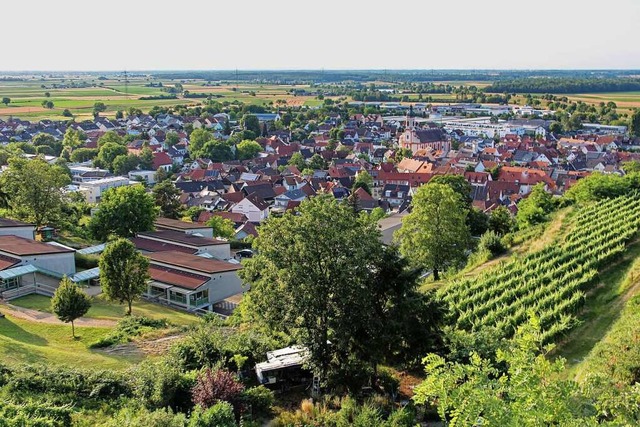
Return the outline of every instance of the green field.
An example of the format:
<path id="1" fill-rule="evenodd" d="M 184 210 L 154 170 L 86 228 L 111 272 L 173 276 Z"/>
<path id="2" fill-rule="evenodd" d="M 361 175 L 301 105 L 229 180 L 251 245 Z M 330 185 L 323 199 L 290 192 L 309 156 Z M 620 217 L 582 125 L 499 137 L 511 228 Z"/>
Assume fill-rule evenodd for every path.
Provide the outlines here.
<path id="1" fill-rule="evenodd" d="M 59 120 L 69 120 L 61 114 L 67 108 L 77 120 L 91 119 L 94 103 L 103 102 L 108 108 L 102 115 L 113 117 L 118 110 L 126 110 L 132 107 L 147 112 L 155 106 L 196 105 L 206 103 L 204 98 L 185 98 L 158 100 L 142 100 L 141 97 L 167 95 L 160 87 L 150 87 L 148 78 L 132 78 L 126 87 L 123 80 L 100 80 L 90 77 L 58 79 L 34 79 L 22 81 L 8 81 L 0 83 L 0 98 L 8 97 L 12 101 L 6 106 L 0 103 L 0 118 L 17 117 L 32 120 L 50 119 Z M 286 85 L 228 84 L 216 86 L 207 85 L 205 81 L 190 81 L 182 83 L 184 90 L 194 93 L 205 93 L 215 95 L 218 102 L 241 103 L 253 105 L 268 105 L 282 99 L 290 106 L 321 106 L 323 101 L 310 97 L 294 97 L 287 92 L 295 86 Z M 53 101 L 54 109 L 42 108 L 42 101 Z M 180 81 L 162 81 L 163 86 L 171 87 Z M 60 87 L 73 84 L 89 87 Z M 308 88 L 308 86 L 299 85 L 295 88 Z M 154 79 L 154 84 L 160 83 Z M 44 93 L 49 93 L 49 98 Z"/>
<path id="2" fill-rule="evenodd" d="M 77 339 L 71 338 L 71 326 L 32 322 L 8 316 L 0 319 L 0 353 L 3 363 L 50 363 L 71 364 L 81 367 L 93 367 L 122 369 L 140 361 L 140 357 L 126 357 L 109 355 L 103 352 L 89 349 L 89 345 L 109 333 L 109 328 L 76 327 Z"/>

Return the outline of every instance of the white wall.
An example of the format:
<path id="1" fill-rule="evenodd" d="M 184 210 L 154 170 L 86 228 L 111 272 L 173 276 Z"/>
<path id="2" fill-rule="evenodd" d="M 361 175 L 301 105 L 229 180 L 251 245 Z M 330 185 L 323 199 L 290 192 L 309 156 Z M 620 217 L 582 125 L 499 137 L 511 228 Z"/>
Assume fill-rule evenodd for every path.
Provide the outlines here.
<path id="1" fill-rule="evenodd" d="M 25 265 L 29 264 L 64 275 L 70 276 L 76 273 L 74 253 L 69 251 L 68 253 L 48 254 L 44 254 L 25 256 L 21 256 L 22 264 Z"/>
<path id="2" fill-rule="evenodd" d="M 226 272 L 212 275 L 212 279 L 206 284 L 209 290 L 209 303 L 214 304 L 229 297 L 243 292 L 248 290 L 248 286 L 243 288 L 241 280 L 236 271 Z"/>
<path id="3" fill-rule="evenodd" d="M 0 228 L 0 236 L 12 235 L 25 238 L 27 239 L 34 240 L 34 234 L 35 228 L 32 226 L 26 226 L 24 227 L 20 227 Z"/>

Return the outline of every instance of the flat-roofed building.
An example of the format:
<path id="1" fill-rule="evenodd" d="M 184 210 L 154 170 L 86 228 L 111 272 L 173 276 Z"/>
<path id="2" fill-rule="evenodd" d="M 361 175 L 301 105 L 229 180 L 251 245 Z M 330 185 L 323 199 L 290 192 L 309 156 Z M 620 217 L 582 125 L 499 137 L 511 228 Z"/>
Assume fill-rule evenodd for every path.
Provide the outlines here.
<path id="1" fill-rule="evenodd" d="M 150 260 L 149 272 L 151 277 L 146 296 L 188 310 L 210 310 L 214 304 L 234 295 L 243 293 L 247 288 L 243 286 L 237 271 L 243 267 L 238 263 L 233 263 L 176 251 L 166 251 L 147 254 Z"/>

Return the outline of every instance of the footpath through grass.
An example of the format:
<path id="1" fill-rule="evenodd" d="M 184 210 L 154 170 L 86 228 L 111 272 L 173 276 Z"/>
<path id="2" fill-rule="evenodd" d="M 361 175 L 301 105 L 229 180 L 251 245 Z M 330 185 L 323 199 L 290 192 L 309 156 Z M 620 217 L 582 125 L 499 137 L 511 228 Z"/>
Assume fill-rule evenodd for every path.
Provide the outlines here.
<path id="1" fill-rule="evenodd" d="M 141 356 L 116 356 L 88 349 L 90 344 L 105 336 L 110 332 L 110 328 L 76 327 L 77 339 L 71 338 L 71 325 L 55 325 L 24 320 L 8 315 L 0 319 L 0 359 L 5 363 L 11 364 L 18 363 L 41 363 L 46 364 L 53 363 L 86 368 L 100 368 L 123 369 L 142 360 Z"/>
<path id="2" fill-rule="evenodd" d="M 132 312 L 133 316 L 143 316 L 155 319 L 167 319 L 172 325 L 191 325 L 198 322 L 199 318 L 192 314 L 142 300 L 134 302 Z M 118 321 L 126 315 L 126 306 L 113 303 L 106 300 L 103 296 L 100 295 L 91 299 L 92 306 L 84 317 L 98 319 L 105 319 Z M 33 294 L 10 301 L 12 305 L 44 312 L 51 313 L 50 303 L 51 299 L 45 296 Z"/>

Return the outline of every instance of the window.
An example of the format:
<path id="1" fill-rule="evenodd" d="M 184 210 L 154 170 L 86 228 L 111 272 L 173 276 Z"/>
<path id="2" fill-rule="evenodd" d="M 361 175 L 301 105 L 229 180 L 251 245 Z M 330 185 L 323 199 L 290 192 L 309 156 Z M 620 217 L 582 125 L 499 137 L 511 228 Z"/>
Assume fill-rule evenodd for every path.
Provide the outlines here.
<path id="1" fill-rule="evenodd" d="M 2 280 L 0 280 L 0 291 L 4 291 L 18 288 L 20 285 L 19 277 L 13 277 L 13 278 Z"/>
<path id="2" fill-rule="evenodd" d="M 170 290 L 169 293 L 169 300 L 175 302 L 183 304 L 186 304 L 187 300 L 185 295 L 181 293 L 178 293 L 174 291 Z"/>
<path id="3" fill-rule="evenodd" d="M 206 304 L 208 304 L 208 289 L 195 293 L 191 294 L 189 297 L 189 301 L 191 306 L 198 306 Z"/>

